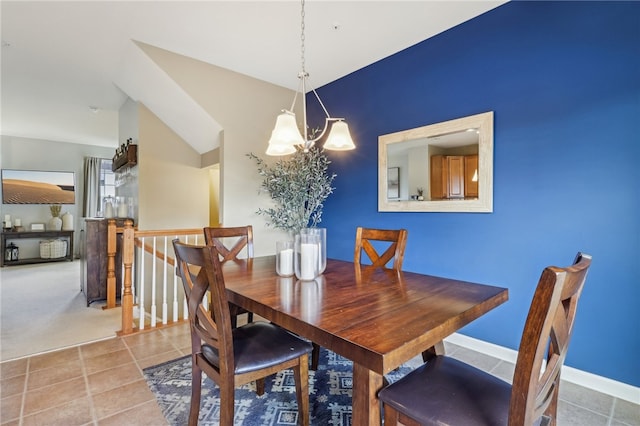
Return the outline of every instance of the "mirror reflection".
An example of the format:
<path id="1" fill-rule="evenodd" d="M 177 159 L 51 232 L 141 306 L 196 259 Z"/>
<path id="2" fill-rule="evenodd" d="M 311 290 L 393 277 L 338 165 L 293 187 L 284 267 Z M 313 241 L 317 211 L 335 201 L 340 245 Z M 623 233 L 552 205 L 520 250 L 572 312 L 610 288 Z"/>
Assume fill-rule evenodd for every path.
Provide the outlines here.
<path id="1" fill-rule="evenodd" d="M 379 136 L 379 170 L 378 197 L 379 211 L 437 211 L 492 212 L 492 204 L 493 112 L 484 113 L 385 135 Z"/>

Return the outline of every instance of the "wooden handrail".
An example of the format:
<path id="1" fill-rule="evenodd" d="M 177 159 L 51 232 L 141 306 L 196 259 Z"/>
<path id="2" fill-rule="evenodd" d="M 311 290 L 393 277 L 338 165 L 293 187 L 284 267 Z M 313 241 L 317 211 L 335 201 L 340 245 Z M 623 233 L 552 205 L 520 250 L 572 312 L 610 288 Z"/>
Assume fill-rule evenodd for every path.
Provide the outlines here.
<path id="1" fill-rule="evenodd" d="M 146 230 L 138 230 L 134 228 L 132 219 L 125 219 L 123 227 L 116 227 L 116 219 L 109 219 L 108 224 L 107 249 L 107 307 L 115 307 L 116 293 L 116 286 L 115 261 L 117 249 L 116 238 L 117 234 L 122 234 L 121 250 L 124 273 L 123 277 L 121 306 L 122 310 L 122 328 L 117 334 L 122 335 L 132 334 L 135 330 L 133 319 L 133 309 L 134 305 L 132 268 L 135 254 L 135 247 L 141 248 L 145 252 L 157 257 L 173 267 L 175 263 L 175 259 L 153 249 L 153 247 L 142 243 L 142 238 L 155 237 L 203 235 L 203 228 L 190 229 Z"/>

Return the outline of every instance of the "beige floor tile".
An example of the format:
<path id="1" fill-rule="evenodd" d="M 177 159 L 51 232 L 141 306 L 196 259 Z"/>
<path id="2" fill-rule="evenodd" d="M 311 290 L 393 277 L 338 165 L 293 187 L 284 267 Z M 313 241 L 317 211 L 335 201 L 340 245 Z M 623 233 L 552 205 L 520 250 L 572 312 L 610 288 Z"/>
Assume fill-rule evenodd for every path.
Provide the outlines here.
<path id="1" fill-rule="evenodd" d="M 22 393 L 18 393 L 20 394 L 5 397 L 4 394 L 0 402 L 0 424 L 4 425 L 6 421 L 7 422 L 15 419 L 19 419 L 21 410 L 22 400 Z"/>
<path id="2" fill-rule="evenodd" d="M 95 356 L 84 360 L 85 369 L 87 374 L 91 374 L 126 364 L 130 363 L 134 360 L 127 348 L 101 355 Z"/>
<path id="3" fill-rule="evenodd" d="M 0 363 L 0 379 L 6 379 L 15 376 L 25 374 L 27 370 L 29 358 L 23 358 L 21 359 L 13 360 Z"/>
<path id="4" fill-rule="evenodd" d="M 605 416 L 610 416 L 612 412 L 614 397 L 565 381 L 562 381 L 560 387 L 560 392 L 559 397 L 560 399 L 581 407 L 586 407 L 590 410 Z"/>
<path id="5" fill-rule="evenodd" d="M 190 343 L 189 345 L 185 346 L 179 348 L 179 350 L 182 354 L 183 355 L 190 355 L 192 352 L 192 348 Z"/>
<path id="6" fill-rule="evenodd" d="M 25 384 L 27 375 L 24 374 L 19 376 L 15 376 L 5 379 L 3 378 L 0 382 L 0 396 L 3 398 L 22 393 L 25 389 Z"/>
<path id="7" fill-rule="evenodd" d="M 135 358 L 138 359 L 148 358 L 152 356 L 173 350 L 177 350 L 177 347 L 172 344 L 171 340 L 163 337 L 157 340 L 150 340 L 143 345 L 138 345 L 130 347 L 130 349 Z"/>
<path id="8" fill-rule="evenodd" d="M 27 392 L 41 387 L 46 386 L 83 376 L 82 365 L 80 362 L 74 362 L 72 363 L 59 364 L 59 366 L 36 370 L 30 373 L 27 384 Z"/>
<path id="9" fill-rule="evenodd" d="M 120 350 L 125 349 L 125 346 L 121 338 L 113 338 L 111 339 L 104 340 L 97 342 L 91 343 L 80 347 L 83 358 L 86 359 L 112 352 Z"/>
<path id="10" fill-rule="evenodd" d="M 618 420 L 629 425 L 640 426 L 640 405 L 634 404 L 630 402 L 620 399 L 616 399 L 614 409 L 613 417 Z"/>
<path id="11" fill-rule="evenodd" d="M 159 331 L 164 336 L 168 338 L 176 337 L 181 336 L 190 336 L 190 330 L 188 322 L 185 322 L 178 325 L 173 326 L 164 328 Z"/>
<path id="12" fill-rule="evenodd" d="M 138 364 L 141 369 L 147 368 L 156 365 L 179 358 L 185 355 L 181 351 L 175 350 L 164 352 L 165 353 L 156 354 L 150 357 L 141 359 L 137 361 Z"/>
<path id="13" fill-rule="evenodd" d="M 80 377 L 75 379 L 40 388 L 26 393 L 24 408 L 24 415 L 29 415 L 39 411 L 44 410 L 65 404 L 77 399 L 83 398 L 87 396 L 87 392 L 84 378 Z"/>
<path id="14" fill-rule="evenodd" d="M 136 364 L 132 362 L 92 374 L 88 375 L 89 390 L 92 395 L 116 388 L 129 383 L 142 379 L 142 373 Z"/>
<path id="15" fill-rule="evenodd" d="M 608 417 L 594 412 L 586 408 L 571 404 L 564 401 L 559 401 L 557 422 L 558 426 L 608 426 Z"/>
<path id="16" fill-rule="evenodd" d="M 32 372 L 39 369 L 47 368 L 71 362 L 79 362 L 80 360 L 78 347 L 69 348 L 43 354 L 32 357 L 29 364 L 29 371 Z"/>
<path id="17" fill-rule="evenodd" d="M 25 426 L 40 426 L 44 425 L 51 426 L 72 426 L 76 425 L 80 426 L 93 422 L 93 417 L 90 411 L 89 399 L 86 397 L 70 401 L 66 403 L 31 415 L 25 416 L 22 425 Z"/>
<path id="18" fill-rule="evenodd" d="M 121 411 L 126 410 L 140 404 L 151 401 L 155 401 L 155 397 L 148 387 L 146 381 L 141 380 L 125 385 L 121 387 L 104 392 L 92 395 L 93 402 L 95 409 L 97 418 L 102 419 L 116 414 Z"/>
<path id="19" fill-rule="evenodd" d="M 154 343 L 160 342 L 164 342 L 165 346 L 170 344 L 170 340 L 161 334 L 159 330 L 154 331 L 142 332 L 129 336 L 122 337 L 123 342 L 130 348 L 138 346 L 142 346 Z"/>
<path id="20" fill-rule="evenodd" d="M 155 400 L 153 401 L 149 401 L 143 404 L 122 412 L 120 412 L 109 417 L 102 419 L 98 422 L 99 426 L 120 426 L 125 425 L 148 426 L 160 426 L 168 424 L 160 408 Z"/>

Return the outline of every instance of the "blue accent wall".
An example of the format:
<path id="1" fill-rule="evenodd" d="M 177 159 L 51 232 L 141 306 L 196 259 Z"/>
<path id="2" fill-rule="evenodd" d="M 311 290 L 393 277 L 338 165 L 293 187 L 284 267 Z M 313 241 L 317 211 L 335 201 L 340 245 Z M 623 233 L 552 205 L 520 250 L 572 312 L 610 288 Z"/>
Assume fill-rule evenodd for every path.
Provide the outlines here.
<path id="1" fill-rule="evenodd" d="M 516 350 L 533 292 L 543 268 L 549 265 L 567 266 L 579 250 L 593 255 L 593 262 L 580 303 L 573 338 L 565 365 L 640 387 L 640 381 L 640 183 L 640 2 L 511 2 L 320 88 L 318 92 L 332 115 L 346 117 L 358 149 L 350 152 L 327 152 L 337 175 L 334 194 L 325 203 L 322 225 L 328 228 L 328 257 L 352 260 L 356 226 L 409 229 L 405 270 L 509 287 L 510 301 L 466 327 L 460 333 Z M 379 135 L 487 111 L 494 111 L 494 213 L 386 213 L 377 211 L 377 148 Z"/>

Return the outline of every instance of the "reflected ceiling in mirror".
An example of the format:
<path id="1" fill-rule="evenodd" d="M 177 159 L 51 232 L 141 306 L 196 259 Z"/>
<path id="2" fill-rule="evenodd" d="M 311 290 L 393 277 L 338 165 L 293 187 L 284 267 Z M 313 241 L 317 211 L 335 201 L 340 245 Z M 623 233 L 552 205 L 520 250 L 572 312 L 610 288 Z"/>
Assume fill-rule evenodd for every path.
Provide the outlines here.
<path id="1" fill-rule="evenodd" d="M 379 136 L 378 171 L 378 211 L 415 212 L 493 212 L 493 112 L 484 113 Z"/>

